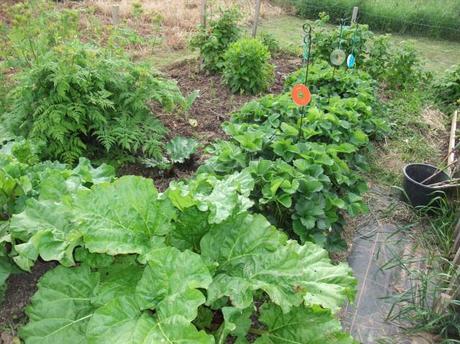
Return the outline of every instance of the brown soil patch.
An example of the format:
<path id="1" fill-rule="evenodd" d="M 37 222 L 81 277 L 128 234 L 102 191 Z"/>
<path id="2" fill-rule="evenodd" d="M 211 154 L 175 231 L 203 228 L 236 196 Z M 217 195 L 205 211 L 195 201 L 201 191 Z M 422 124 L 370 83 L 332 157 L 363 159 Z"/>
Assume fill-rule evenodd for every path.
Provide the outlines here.
<path id="1" fill-rule="evenodd" d="M 167 68 L 163 71 L 166 76 L 176 80 L 182 92 L 188 94 L 199 89 L 200 94 L 187 114 L 177 114 L 163 113 L 152 104 L 153 110 L 169 130 L 169 137 L 182 136 L 193 137 L 199 141 L 205 146 L 218 139 L 223 139 L 227 136 L 220 127 L 223 122 L 230 119 L 231 113 L 237 110 L 245 103 L 261 96 L 233 94 L 223 82 L 220 75 L 210 74 L 200 70 L 199 62 L 195 60 L 186 60 Z M 129 164 L 122 167 L 119 171 L 119 175 L 139 175 L 153 179 L 157 188 L 164 191 L 172 180 L 190 177 L 205 157 L 200 152 L 188 165 L 177 166 L 171 171 L 160 171 L 137 164 Z M 270 88 L 269 93 L 282 93 L 284 81 L 287 75 L 300 67 L 301 59 L 290 56 L 280 56 L 274 58 L 272 62 L 276 67 L 274 85 Z M 196 120 L 196 126 L 190 125 L 190 120 Z"/>

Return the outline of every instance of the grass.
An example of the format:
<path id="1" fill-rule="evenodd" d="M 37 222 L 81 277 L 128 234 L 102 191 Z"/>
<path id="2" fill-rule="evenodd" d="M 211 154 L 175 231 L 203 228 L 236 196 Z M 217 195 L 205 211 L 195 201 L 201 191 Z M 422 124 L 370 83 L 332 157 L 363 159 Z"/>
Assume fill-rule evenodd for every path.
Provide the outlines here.
<path id="1" fill-rule="evenodd" d="M 457 0 L 277 0 L 279 4 L 292 5 L 296 10 L 297 14 L 309 18 L 317 18 L 320 12 L 327 12 L 335 23 L 342 18 L 350 18 L 354 6 L 359 6 L 359 19 L 360 23 L 369 24 L 370 28 L 375 31 L 378 30 L 386 32 L 409 33 L 425 36 L 430 36 L 438 38 L 443 37 L 451 40 L 460 41 L 460 30 L 458 26 L 460 22 L 460 2 Z"/>
<path id="2" fill-rule="evenodd" d="M 414 37 L 407 35 L 392 35 L 393 41 L 398 44 L 404 41 L 411 40 L 416 50 L 423 58 L 425 62 L 425 67 L 429 70 L 435 73 L 439 73 L 445 71 L 446 69 L 460 61 L 460 42 L 456 42 L 432 39 L 423 37 Z M 271 33 L 280 41 L 280 45 L 284 48 L 290 48 L 293 46 L 301 46 L 303 34 L 302 26 L 306 21 L 311 23 L 311 21 L 288 15 L 280 15 L 275 17 L 264 20 L 261 23 L 260 31 Z"/>

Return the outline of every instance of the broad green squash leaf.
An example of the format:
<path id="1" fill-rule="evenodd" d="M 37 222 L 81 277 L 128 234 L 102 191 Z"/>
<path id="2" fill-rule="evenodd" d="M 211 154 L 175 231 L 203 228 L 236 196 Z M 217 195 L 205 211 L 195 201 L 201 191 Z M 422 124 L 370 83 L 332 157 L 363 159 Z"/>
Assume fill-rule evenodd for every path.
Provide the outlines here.
<path id="1" fill-rule="evenodd" d="M 10 225 L 10 233 L 16 242 L 24 242 L 14 245 L 14 249 L 19 255 L 13 258 L 17 264 L 24 270 L 29 271 L 36 259 L 40 256 L 47 261 L 56 260 L 65 266 L 70 266 L 74 264 L 73 255 L 73 249 L 81 243 L 82 234 L 75 226 L 73 222 L 74 218 L 74 214 L 72 210 L 63 204 L 50 201 L 38 201 L 34 199 L 30 199 L 27 206 L 23 212 L 12 217 Z"/>
<path id="2" fill-rule="evenodd" d="M 230 223 L 214 227 L 203 237 L 201 245 L 202 257 L 219 263 L 212 283 L 208 289 L 208 305 L 224 296 L 230 297 L 233 305 L 238 308 L 248 308 L 252 302 L 255 291 L 262 290 L 267 293 L 271 300 L 287 312 L 293 307 L 304 303 L 308 305 L 319 305 L 336 311 L 347 298 L 352 299 L 354 295 L 356 282 L 351 273 L 351 269 L 344 264 L 332 265 L 327 252 L 314 244 L 308 243 L 302 246 L 293 241 L 286 242 L 283 234 L 269 225 L 266 219 L 261 216 L 253 216 L 248 214 L 235 219 Z"/>
<path id="3" fill-rule="evenodd" d="M 31 305 L 26 308 L 26 313 L 29 318 L 28 324 L 21 328 L 20 335 L 26 344 L 54 344 L 58 343 L 75 344 L 86 343 L 86 330 L 87 324 L 94 311 L 91 299 L 94 290 L 99 282 L 99 274 L 91 272 L 89 267 L 67 268 L 60 266 L 48 272 L 39 280 L 37 293 L 32 298 Z"/>
<path id="4" fill-rule="evenodd" d="M 75 202 L 75 208 L 84 238 L 85 245 L 90 252 L 105 253 L 112 255 L 137 253 L 142 254 L 146 252 L 161 239 L 160 237 L 168 233 L 170 229 L 170 222 L 176 213 L 168 200 L 160 200 L 157 191 L 154 186 L 152 180 L 133 176 L 124 176 L 110 184 L 100 184 L 95 186 L 90 190 L 81 191 L 77 196 Z"/>
<path id="5" fill-rule="evenodd" d="M 268 327 L 267 332 L 256 340 L 254 344 L 283 344 L 287 343 L 298 344 L 335 344 L 350 344 L 355 343 L 353 339 L 349 334 L 342 331 L 340 322 L 331 315 L 330 311 L 319 307 L 314 307 L 308 308 L 303 306 L 295 307 L 288 313 L 284 313 L 281 308 L 273 304 L 265 304 L 261 307 L 259 320 Z"/>
<path id="6" fill-rule="evenodd" d="M 151 255 L 147 255 L 147 264 L 142 277 L 137 286 L 136 293 L 140 301 L 140 305 L 142 309 L 155 309 L 157 314 L 162 318 L 168 318 L 175 315 L 179 315 L 191 322 L 197 315 L 197 310 L 199 306 L 205 302 L 205 297 L 197 288 L 206 289 L 211 282 L 212 278 L 206 266 L 198 254 L 188 251 L 182 252 L 172 247 L 168 247 L 163 249 L 155 250 Z"/>
<path id="7" fill-rule="evenodd" d="M 190 322 L 180 316 L 175 316 L 167 318 L 160 318 L 158 315 L 152 316 L 146 311 L 142 311 L 134 297 L 121 297 L 113 300 L 96 311 L 90 320 L 87 331 L 89 344 L 156 344 L 160 343 L 179 344 L 214 344 L 213 337 L 202 331 L 198 331 Z"/>

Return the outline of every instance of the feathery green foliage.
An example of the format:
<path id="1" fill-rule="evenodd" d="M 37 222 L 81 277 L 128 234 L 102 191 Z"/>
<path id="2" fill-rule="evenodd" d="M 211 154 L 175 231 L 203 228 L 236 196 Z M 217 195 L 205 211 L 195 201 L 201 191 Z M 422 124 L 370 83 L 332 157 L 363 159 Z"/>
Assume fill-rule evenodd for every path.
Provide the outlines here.
<path id="1" fill-rule="evenodd" d="M 106 51 L 74 41 L 65 45 L 59 45 L 38 58 L 31 67 L 19 74 L 17 86 L 12 93 L 12 108 L 8 116 L 13 123 L 13 131 L 43 144 L 42 157 L 62 160 L 66 162 L 75 162 L 80 156 L 87 155 L 89 146 L 96 143 L 107 151 L 118 149 L 131 154 L 141 153 L 149 157 L 160 157 L 162 153 L 162 140 L 166 130 L 151 112 L 148 102 L 155 101 L 169 111 L 185 102 L 176 84 L 159 76 L 147 66 L 132 63 L 126 58 L 115 56 Z"/>

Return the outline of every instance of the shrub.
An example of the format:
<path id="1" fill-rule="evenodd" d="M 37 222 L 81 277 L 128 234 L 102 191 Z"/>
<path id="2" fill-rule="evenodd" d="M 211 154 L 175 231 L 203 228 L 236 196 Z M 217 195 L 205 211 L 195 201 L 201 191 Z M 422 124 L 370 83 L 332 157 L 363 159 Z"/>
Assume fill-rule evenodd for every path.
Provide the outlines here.
<path id="1" fill-rule="evenodd" d="M 434 83 L 435 97 L 442 107 L 447 111 L 449 111 L 454 108 L 460 106 L 460 63 L 447 70 L 445 74 L 439 79 Z"/>
<path id="2" fill-rule="evenodd" d="M 239 13 L 235 10 L 228 10 L 223 12 L 220 18 L 210 21 L 208 27 L 200 27 L 199 30 L 191 40 L 191 47 L 194 49 L 198 49 L 203 60 L 204 68 L 209 71 L 216 72 L 222 70 L 223 66 L 224 58 L 223 56 L 229 45 L 237 40 L 240 36 L 240 30 L 238 26 Z"/>
<path id="3" fill-rule="evenodd" d="M 57 47 L 40 57 L 31 67 L 20 74 L 17 87 L 13 90 L 11 111 L 8 115 L 15 133 L 40 142 L 44 144 L 41 155 L 46 158 L 60 159 L 70 163 L 87 154 L 89 147 L 103 147 L 108 151 L 117 149 L 129 153 L 141 152 L 152 157 L 161 155 L 161 141 L 167 129 L 153 116 L 147 101 L 156 101 L 169 110 L 185 101 L 176 85 L 155 75 L 147 66 L 135 64 L 125 59 L 76 41 Z"/>
<path id="4" fill-rule="evenodd" d="M 272 34 L 264 32 L 263 32 L 259 34 L 259 39 L 267 48 L 270 52 L 271 54 L 275 54 L 279 52 L 281 49 L 278 41 Z"/>
<path id="5" fill-rule="evenodd" d="M 244 38 L 234 43 L 229 47 L 224 56 L 225 62 L 223 73 L 224 79 L 227 85 L 231 88 L 232 92 L 248 93 L 253 94 L 266 90 L 270 86 L 273 81 L 274 73 L 273 65 L 269 63 L 271 56 L 266 46 L 257 39 Z"/>

